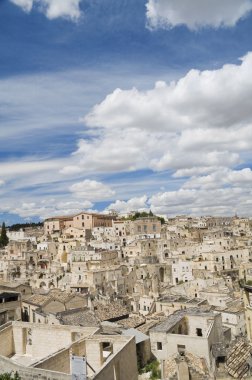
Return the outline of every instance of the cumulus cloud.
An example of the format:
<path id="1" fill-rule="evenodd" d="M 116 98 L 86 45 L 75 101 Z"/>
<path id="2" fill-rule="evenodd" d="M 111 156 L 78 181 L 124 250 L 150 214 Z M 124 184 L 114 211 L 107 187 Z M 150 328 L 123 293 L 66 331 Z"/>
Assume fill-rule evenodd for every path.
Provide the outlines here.
<path id="1" fill-rule="evenodd" d="M 165 213 L 169 216 L 173 216 L 181 214 L 202 215 L 233 215 L 238 212 L 240 215 L 247 216 L 251 216 L 251 198 L 252 192 L 250 188 L 245 188 L 235 186 L 235 187 L 207 189 L 180 189 L 176 191 L 169 191 L 153 195 L 149 200 L 152 211 L 156 213 Z"/>
<path id="2" fill-rule="evenodd" d="M 75 196 L 78 198 L 82 198 L 88 200 L 99 201 L 111 198 L 115 193 L 109 186 L 97 181 L 91 180 L 86 179 L 86 180 L 76 183 L 70 186 L 70 190 L 73 194 Z"/>
<path id="3" fill-rule="evenodd" d="M 81 15 L 80 4 L 82 0 L 9 0 L 14 4 L 21 7 L 25 12 L 30 12 L 34 6 L 45 14 L 48 19 L 64 18 L 69 19 L 73 21 L 77 21 Z"/>
<path id="4" fill-rule="evenodd" d="M 146 195 L 141 196 L 143 197 L 136 197 L 132 198 L 127 201 L 124 201 L 118 200 L 110 205 L 107 210 L 114 210 L 123 214 L 126 214 L 132 211 L 137 211 L 135 210 L 142 211 L 147 211 L 149 208 L 147 204 L 147 199 L 148 199 Z"/>
<path id="5" fill-rule="evenodd" d="M 241 170 L 232 170 L 225 168 L 223 168 L 205 176 L 195 177 L 190 178 L 183 186 L 184 189 L 189 188 L 198 189 L 210 189 L 219 188 L 225 186 L 247 187 L 251 187 L 252 179 L 252 172 L 250 168 L 245 168 Z"/>
<path id="6" fill-rule="evenodd" d="M 76 155 L 79 159 L 79 166 L 100 170 L 135 170 L 147 167 L 155 171 L 176 170 L 178 174 L 182 170 L 202 170 L 206 172 L 214 167 L 234 167 L 241 163 L 244 156 L 252 149 L 252 116 L 250 100 L 252 96 L 252 79 L 250 74 L 252 67 L 252 54 L 250 53 L 241 59 L 241 64 L 228 64 L 217 70 L 208 70 L 204 71 L 192 70 L 176 82 L 167 83 L 163 82 L 157 82 L 154 88 L 147 91 L 140 91 L 135 88 L 128 90 L 117 89 L 106 97 L 101 103 L 94 106 L 84 119 L 87 126 L 92 130 L 97 130 L 98 137 L 89 141 L 81 140 Z"/>
<path id="7" fill-rule="evenodd" d="M 141 197 L 134 197 L 126 201 L 118 200 L 109 206 L 107 210 L 115 210 L 124 214 L 134 210 L 147 211 L 150 209 L 157 215 L 166 215 L 171 217 L 182 214 L 193 215 L 214 215 L 218 216 L 229 215 L 231 216 L 237 213 L 242 216 L 251 216 L 252 192 L 251 188 L 252 172 L 249 168 L 234 171 L 225 169 L 211 175 L 202 177 L 195 177 L 186 182 L 183 186 L 176 190 L 170 190 L 158 192 L 149 197 L 145 196 Z"/>
<path id="8" fill-rule="evenodd" d="M 177 132 L 179 130 L 214 128 L 222 128 L 233 127 L 252 120 L 250 98 L 252 94 L 252 79 L 250 74 L 252 63 L 252 54 L 248 53 L 242 60 L 240 65 L 224 65 L 221 69 L 204 71 L 192 70 L 178 81 L 169 83 L 157 82 L 154 88 L 145 92 L 139 91 L 135 88 L 125 91 L 117 89 L 105 98 L 103 102 L 95 106 L 91 112 L 85 118 L 86 124 L 91 127 L 101 127 L 115 129 L 120 127 L 136 128 L 153 131 Z"/>
<path id="9" fill-rule="evenodd" d="M 19 215 L 21 217 L 26 218 L 39 217 L 42 219 L 52 216 L 65 215 L 69 215 L 76 214 L 84 210 L 91 209 L 94 205 L 89 201 L 83 201 L 69 200 L 69 197 L 65 197 L 65 199 L 52 198 L 38 199 L 31 201 L 27 200 L 20 203 L 16 201 L 7 203 L 4 207 L 0 206 L 0 211 L 7 212 Z"/>
<path id="10" fill-rule="evenodd" d="M 247 15 L 252 9 L 252 4 L 251 0 L 189 0 L 149 0 L 146 4 L 147 11 L 146 13 L 148 25 L 152 29 L 163 28 L 169 29 L 177 26 L 178 25 L 186 25 L 189 29 L 194 30 L 203 27 L 210 27 L 214 28 L 225 27 L 233 27 L 239 20 Z"/>

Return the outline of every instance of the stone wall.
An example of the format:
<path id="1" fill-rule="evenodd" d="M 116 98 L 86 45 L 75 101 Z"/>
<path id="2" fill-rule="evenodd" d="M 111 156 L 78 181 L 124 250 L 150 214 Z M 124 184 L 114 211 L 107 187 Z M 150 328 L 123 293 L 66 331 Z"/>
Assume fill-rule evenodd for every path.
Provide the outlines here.
<path id="1" fill-rule="evenodd" d="M 51 371 L 47 371 L 40 369 L 28 367 L 27 368 L 20 365 L 18 365 L 10 360 L 1 356 L 0 357 L 0 373 L 11 372 L 15 372 L 17 371 L 22 380 L 33 380 L 37 379 L 42 380 L 71 380 L 71 376 L 67 374 Z"/>
<path id="2" fill-rule="evenodd" d="M 70 350 L 69 348 L 49 357 L 48 359 L 43 361 L 43 362 L 36 365 L 36 368 L 38 368 L 55 371 L 57 372 L 61 372 L 61 371 L 67 374 L 70 374 Z"/>
<path id="3" fill-rule="evenodd" d="M 112 380 L 116 379 L 125 380 L 138 380 L 138 375 L 136 357 L 136 349 L 135 340 L 133 337 L 129 342 L 114 355 L 106 361 L 104 365 L 101 369 L 94 377 L 95 380 Z"/>
<path id="4" fill-rule="evenodd" d="M 1 330 L 0 349 L 0 355 L 4 356 L 8 356 L 7 357 L 13 354 L 14 352 L 14 345 L 13 336 L 12 327 L 11 325 L 4 328 Z"/>

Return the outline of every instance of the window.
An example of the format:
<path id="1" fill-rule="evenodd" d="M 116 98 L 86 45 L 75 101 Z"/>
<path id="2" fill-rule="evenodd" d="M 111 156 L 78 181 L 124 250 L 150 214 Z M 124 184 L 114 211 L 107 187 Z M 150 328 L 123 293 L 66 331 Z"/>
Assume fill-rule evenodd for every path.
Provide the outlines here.
<path id="1" fill-rule="evenodd" d="M 202 329 L 200 328 L 196 328 L 196 332 L 197 336 L 201 336 L 200 337 L 204 334 L 202 334 Z"/>
<path id="2" fill-rule="evenodd" d="M 178 353 L 182 356 L 186 355 L 185 354 L 185 352 L 186 348 L 185 345 L 177 345 Z"/>
<path id="3" fill-rule="evenodd" d="M 157 350 L 162 350 L 162 342 L 157 342 Z"/>

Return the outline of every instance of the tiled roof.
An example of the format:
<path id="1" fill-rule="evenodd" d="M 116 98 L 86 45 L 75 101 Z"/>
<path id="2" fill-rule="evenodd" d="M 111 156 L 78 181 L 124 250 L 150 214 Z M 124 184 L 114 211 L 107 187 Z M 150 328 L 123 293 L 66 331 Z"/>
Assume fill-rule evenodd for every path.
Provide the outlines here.
<path id="1" fill-rule="evenodd" d="M 97 302 L 94 302 L 95 313 L 98 318 L 102 321 L 114 319 L 119 318 L 124 316 L 126 317 L 129 313 L 129 312 L 126 307 L 122 305 L 118 302 L 112 302 L 106 305 L 96 301 Z"/>
<path id="2" fill-rule="evenodd" d="M 249 369 L 248 361 L 251 359 L 252 351 L 252 347 L 249 343 L 242 339 L 239 339 L 231 348 L 227 355 L 226 368 L 229 374 L 233 377 L 238 379 L 242 379 L 248 371 Z"/>
<path id="3" fill-rule="evenodd" d="M 43 306 L 47 302 L 50 300 L 56 300 L 60 302 L 65 303 L 72 298 L 77 296 L 79 296 L 74 294 L 59 290 L 60 289 L 54 289 L 49 292 L 50 293 L 44 294 L 34 294 L 26 299 L 25 302 L 35 304 L 33 305 Z"/>
<path id="4" fill-rule="evenodd" d="M 75 309 L 67 311 L 57 313 L 56 316 L 64 325 L 71 325 L 88 327 L 99 326 L 99 322 L 97 318 L 93 312 L 88 310 L 84 308 L 78 308 L 80 309 Z"/>
<path id="5" fill-rule="evenodd" d="M 145 323 L 145 318 L 143 316 L 137 315 L 135 316 L 131 316 L 128 318 L 118 321 L 117 324 L 125 328 L 134 328 L 140 326 Z"/>
<path id="6" fill-rule="evenodd" d="M 34 294 L 25 300 L 25 302 L 40 306 L 44 305 L 47 301 L 51 299 L 52 298 L 48 295 Z"/>

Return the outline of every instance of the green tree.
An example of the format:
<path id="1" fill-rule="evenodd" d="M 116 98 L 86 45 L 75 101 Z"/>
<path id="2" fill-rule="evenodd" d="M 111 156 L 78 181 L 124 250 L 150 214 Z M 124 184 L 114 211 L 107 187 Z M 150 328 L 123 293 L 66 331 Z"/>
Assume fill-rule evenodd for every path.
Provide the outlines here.
<path id="1" fill-rule="evenodd" d="M 16 371 L 13 375 L 12 372 L 10 373 L 6 373 L 0 374 L 0 380 L 21 380 L 21 379 L 18 373 Z"/>
<path id="2" fill-rule="evenodd" d="M 0 239 L 0 245 L 1 247 L 5 247 L 8 243 L 9 241 L 6 231 L 5 223 L 3 221 L 2 225 Z"/>

